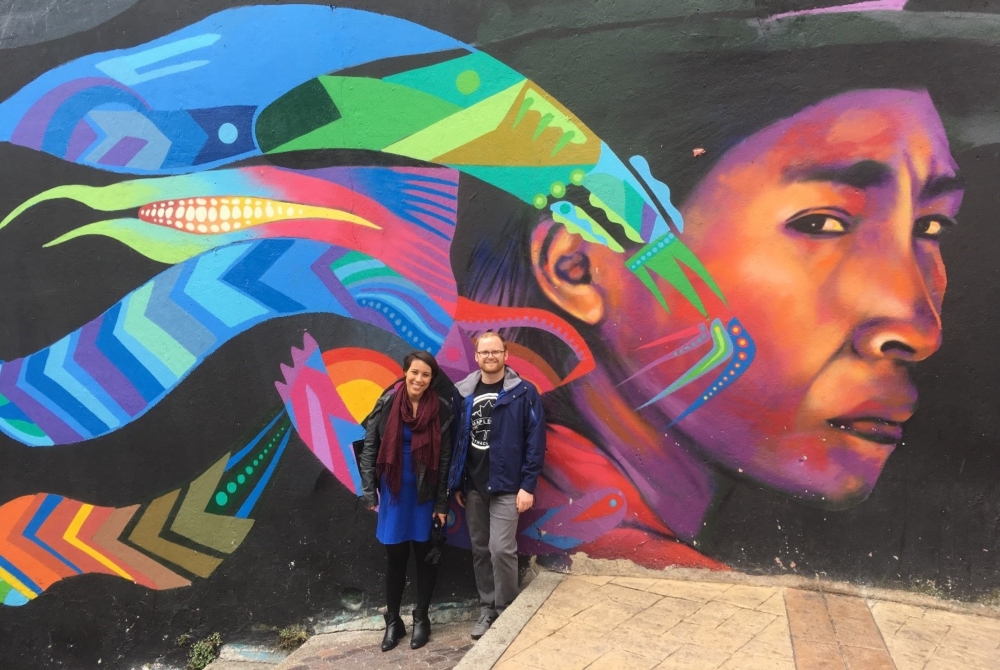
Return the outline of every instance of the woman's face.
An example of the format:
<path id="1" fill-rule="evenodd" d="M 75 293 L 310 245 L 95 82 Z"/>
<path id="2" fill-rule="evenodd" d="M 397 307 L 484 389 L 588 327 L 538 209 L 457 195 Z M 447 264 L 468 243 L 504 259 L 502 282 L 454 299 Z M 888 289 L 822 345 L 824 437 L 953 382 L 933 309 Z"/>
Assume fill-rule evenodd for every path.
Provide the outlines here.
<path id="1" fill-rule="evenodd" d="M 430 385 L 432 378 L 432 369 L 428 364 L 418 359 L 414 359 L 405 373 L 405 382 L 408 395 L 411 400 L 418 400 Z"/>
<path id="2" fill-rule="evenodd" d="M 927 93 L 896 90 L 863 90 L 835 96 L 755 134 L 725 154 L 682 206 L 686 241 L 723 290 L 731 313 L 739 318 L 757 344 L 757 358 L 739 381 L 678 424 L 704 456 L 732 473 L 831 507 L 848 506 L 869 494 L 888 456 L 902 439 L 902 425 L 915 411 L 917 397 L 909 367 L 936 352 L 941 340 L 940 310 L 947 280 L 939 248 L 939 234 L 951 225 L 962 198 L 955 164 L 936 111 Z M 646 290 L 623 275 L 622 287 L 608 289 L 605 333 L 635 370 L 664 354 L 664 347 L 640 348 L 642 344 L 679 330 L 701 316 L 676 309 L 670 315 L 634 298 Z M 651 406 L 647 418 L 663 428 L 704 389 L 696 384 Z M 676 370 L 657 368 L 627 383 L 627 392 L 639 399 L 652 397 L 676 378 Z M 667 301 L 683 302 L 675 292 Z"/>

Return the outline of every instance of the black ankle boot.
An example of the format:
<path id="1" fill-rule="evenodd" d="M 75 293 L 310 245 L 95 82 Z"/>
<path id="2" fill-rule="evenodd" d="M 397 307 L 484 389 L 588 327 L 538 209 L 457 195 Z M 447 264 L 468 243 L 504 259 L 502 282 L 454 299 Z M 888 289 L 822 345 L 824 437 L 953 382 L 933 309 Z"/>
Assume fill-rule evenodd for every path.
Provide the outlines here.
<path id="1" fill-rule="evenodd" d="M 431 630 L 429 617 L 427 610 L 413 610 L 412 614 L 413 618 L 413 625 L 412 636 L 410 645 L 412 649 L 417 649 L 426 645 L 430 637 Z"/>
<path id="2" fill-rule="evenodd" d="M 396 614 L 391 614 L 387 613 L 383 616 L 386 622 L 386 628 L 383 640 L 381 644 L 381 651 L 386 652 L 396 647 L 399 641 L 405 636 L 406 632 L 404 624 L 401 618 Z"/>

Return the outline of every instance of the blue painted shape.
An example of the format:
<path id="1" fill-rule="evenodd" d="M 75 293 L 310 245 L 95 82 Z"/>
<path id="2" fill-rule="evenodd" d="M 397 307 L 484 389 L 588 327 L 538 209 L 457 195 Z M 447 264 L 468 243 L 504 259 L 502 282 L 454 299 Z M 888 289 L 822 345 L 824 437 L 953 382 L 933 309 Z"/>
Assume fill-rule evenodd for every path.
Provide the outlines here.
<path id="1" fill-rule="evenodd" d="M 23 585 L 36 594 L 40 594 L 42 590 L 39 586 L 5 557 L 0 554 L 0 568 L 2 568 L 22 583 Z"/>
<path id="2" fill-rule="evenodd" d="M 250 152 L 257 151 L 253 133 L 253 124 L 256 108 L 252 106 L 237 105 L 211 109 L 191 110 L 189 114 L 205 133 L 206 139 L 200 152 L 194 159 L 195 164 L 212 163 L 231 158 Z"/>
<path id="3" fill-rule="evenodd" d="M 684 229 L 684 224 L 682 215 L 672 203 L 669 187 L 664 183 L 653 176 L 647 161 L 642 155 L 631 156 L 629 161 L 639 174 L 652 194 L 657 200 L 676 227 L 678 233 L 682 233 Z"/>
<path id="4" fill-rule="evenodd" d="M 94 77 L 115 79 L 129 90 L 120 94 L 130 108 L 137 108 L 137 99 L 151 112 L 185 111 L 247 105 L 258 111 L 298 85 L 321 75 L 382 59 L 470 47 L 450 37 L 405 20 L 358 10 L 317 5 L 263 5 L 238 7 L 221 11 L 195 24 L 136 47 L 81 57 L 43 74 L 0 105 L 0 140 L 10 141 L 23 118 L 36 118 L 43 112 L 32 108 L 49 92 L 66 83 Z M 69 132 L 89 110 L 81 101 L 54 127 Z M 193 167 L 164 166 L 158 169 L 141 169 L 107 166 L 108 170 L 149 174 L 185 172 Z M 256 147 L 241 154 L 212 159 L 197 166 L 204 169 L 259 153 Z M 93 102 L 98 105 L 108 102 L 108 93 Z M 64 151 L 51 151 L 62 158 Z"/>
<path id="5" fill-rule="evenodd" d="M 338 438 L 339 446 L 341 450 L 353 483 L 353 492 L 357 495 L 362 495 L 362 487 L 360 474 L 353 449 L 353 442 L 364 438 L 365 430 L 362 426 L 330 415 L 331 424 Z"/>
<path id="6" fill-rule="evenodd" d="M 96 339 L 96 345 L 107 358 L 113 364 L 127 377 L 146 402 L 152 402 L 162 395 L 166 391 L 164 387 L 135 357 L 114 335 L 114 330 L 122 309 L 122 303 L 117 303 L 106 312 Z"/>
<path id="7" fill-rule="evenodd" d="M 250 494 L 235 515 L 238 518 L 247 518 L 252 511 L 273 473 L 291 437 L 292 431 L 287 430 L 280 444 L 266 470 Z"/>
<path id="8" fill-rule="evenodd" d="M 241 291 L 277 313 L 286 314 L 306 310 L 302 304 L 261 281 L 261 277 L 267 272 L 278 259 L 296 243 L 292 240 L 269 240 L 262 241 L 252 248 L 222 276 L 222 281 Z"/>
<path id="9" fill-rule="evenodd" d="M 95 109 L 119 110 L 126 109 L 144 111 L 141 101 L 132 93 L 112 86 L 100 85 L 83 90 L 66 100 L 53 115 L 47 126 L 41 149 L 46 152 L 61 157 L 65 155 L 73 132 L 78 122 Z M 3 124 L 3 106 L 0 104 L 0 124 Z M 86 155 L 89 151 L 84 151 L 81 157 Z"/>
<path id="10" fill-rule="evenodd" d="M 62 418 L 70 418 L 71 427 L 81 434 L 90 436 L 102 434 L 108 429 L 107 425 L 99 419 L 76 398 L 60 385 L 45 375 L 45 369 L 51 350 L 46 348 L 28 357 L 23 366 L 25 381 L 39 392 L 30 394 L 35 399 Z"/>
<path id="11" fill-rule="evenodd" d="M 284 413 L 280 412 L 271 420 L 263 430 L 259 433 L 242 449 L 228 460 L 225 469 L 227 471 L 244 458 L 274 426 L 282 417 Z"/>

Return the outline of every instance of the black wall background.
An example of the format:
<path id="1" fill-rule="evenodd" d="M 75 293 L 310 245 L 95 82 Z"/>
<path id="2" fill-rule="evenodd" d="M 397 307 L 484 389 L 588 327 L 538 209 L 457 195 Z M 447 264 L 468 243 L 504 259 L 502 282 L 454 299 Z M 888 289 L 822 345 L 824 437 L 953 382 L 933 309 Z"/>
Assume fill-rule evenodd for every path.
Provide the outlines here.
<path id="1" fill-rule="evenodd" d="M 921 406 L 870 499 L 853 509 L 837 513 L 812 509 L 751 486 L 739 485 L 719 509 L 703 541 L 707 552 L 739 569 L 760 572 L 795 572 L 876 585 L 922 589 L 967 599 L 984 598 L 1000 589 L 1000 418 L 996 396 L 1000 362 L 1000 236 L 997 225 L 1000 147 L 989 145 L 954 152 L 969 184 L 958 227 L 942 244 L 950 282 L 944 308 L 944 346 L 918 372 Z M 380 604 L 383 555 L 374 538 L 374 521 L 294 436 L 247 539 L 211 578 L 175 591 L 153 592 L 113 577 L 93 576 L 62 581 L 27 606 L 0 608 L 0 667 L 126 668 L 163 654 L 179 660 L 174 638 L 190 630 L 198 637 L 218 630 L 227 641 L 262 634 L 265 628 L 345 611 L 344 600 L 361 591 L 368 604 Z M 0 502 L 44 490 L 102 505 L 129 505 L 184 484 L 252 430 L 279 403 L 273 383 L 306 328 L 324 347 L 368 344 L 398 354 L 399 343 L 371 329 L 317 315 L 267 323 L 228 343 L 140 421 L 97 441 L 66 447 L 31 449 L 0 436 Z M 54 202 L 34 208 L 0 234 L 0 361 L 34 352 L 97 316 L 127 292 L 164 269 L 110 239 L 88 236 L 47 250 L 41 245 L 96 215 L 78 204 Z M 614 99 L 627 100 L 635 73 L 602 72 L 573 47 L 575 36 L 608 28 L 537 28 L 539 34 L 498 41 L 483 48 L 528 75 L 566 104 L 612 145 L 652 155 L 656 144 L 628 115 L 657 113 L 649 109 L 616 108 Z M 0 51 L 0 98 L 5 98 L 44 71 L 83 54 L 144 42 L 240 2 L 229 0 L 142 0 L 119 16 L 91 30 L 42 44 Z M 374 1 L 342 3 L 401 16 L 473 43 L 482 35 L 502 36 L 548 7 L 557 12 L 610 11 L 623 2 Z M 0 213 L 48 187 L 67 183 L 109 184 L 117 178 L 10 145 L 0 145 Z M 469 554 L 450 549 L 435 599 L 456 600 L 474 596 Z M 993 11 L 991 3 L 915 0 L 913 9 Z M 733 17 L 751 17 L 806 4 L 734 3 Z M 963 58 L 961 44 L 947 55 L 964 68 L 994 69 L 979 53 Z M 579 65 L 600 89 L 587 89 L 573 76 Z M 616 28 L 641 31 L 644 22 L 629 20 Z M 551 38 L 555 47 L 533 51 L 536 41 Z"/>

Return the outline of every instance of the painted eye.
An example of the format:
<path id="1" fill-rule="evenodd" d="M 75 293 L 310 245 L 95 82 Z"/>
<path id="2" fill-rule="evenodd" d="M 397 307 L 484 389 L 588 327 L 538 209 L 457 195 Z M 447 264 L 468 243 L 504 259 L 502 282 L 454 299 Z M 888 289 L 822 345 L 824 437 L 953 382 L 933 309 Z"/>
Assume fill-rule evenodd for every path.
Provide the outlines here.
<path id="1" fill-rule="evenodd" d="M 914 227 L 914 236 L 934 240 L 939 239 L 944 230 L 954 225 L 954 221 L 947 217 L 942 215 L 931 215 L 922 217 L 915 222 Z"/>
<path id="2" fill-rule="evenodd" d="M 788 223 L 787 227 L 804 234 L 816 236 L 839 236 L 847 233 L 849 224 L 845 221 L 829 214 L 815 213 L 798 217 Z"/>

